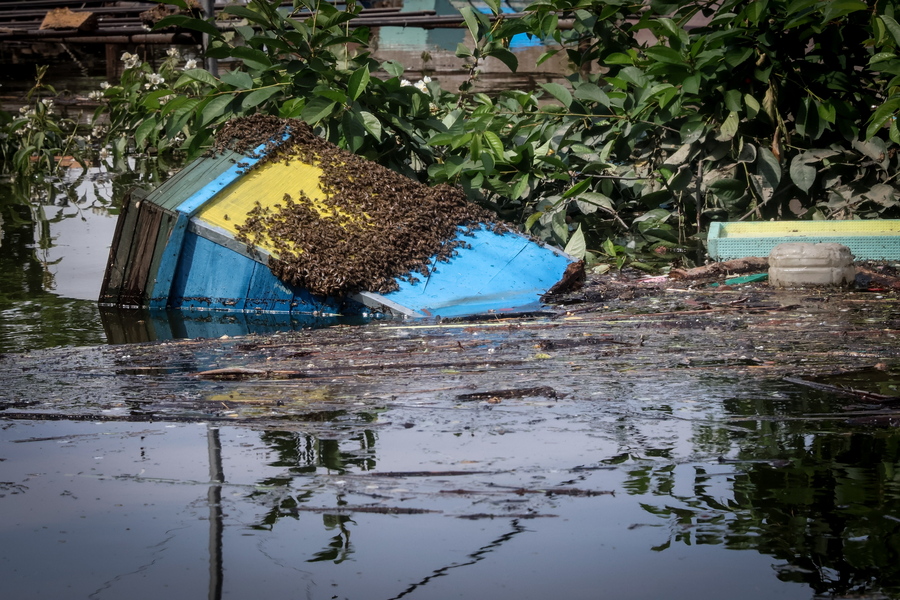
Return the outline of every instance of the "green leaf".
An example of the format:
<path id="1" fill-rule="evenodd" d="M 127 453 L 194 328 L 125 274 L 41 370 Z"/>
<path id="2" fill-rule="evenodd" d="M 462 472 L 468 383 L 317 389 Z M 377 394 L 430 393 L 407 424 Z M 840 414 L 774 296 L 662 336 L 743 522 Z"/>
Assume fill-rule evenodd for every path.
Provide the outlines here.
<path id="1" fill-rule="evenodd" d="M 347 102 L 347 95 L 342 91 L 338 89 L 324 89 L 320 87 L 315 90 L 315 92 L 318 96 L 326 98 L 338 104 L 343 104 Z"/>
<path id="2" fill-rule="evenodd" d="M 897 55 L 893 52 L 879 52 L 872 56 L 869 61 L 869 65 L 875 68 L 879 68 L 876 63 L 884 61 L 888 61 L 897 58 Z"/>
<path id="3" fill-rule="evenodd" d="M 730 89 L 725 92 L 725 104 L 726 108 L 734 113 L 739 113 L 742 108 L 740 91 L 736 89 Z"/>
<path id="4" fill-rule="evenodd" d="M 665 17 L 661 17 L 655 20 L 662 28 L 664 34 L 671 40 L 680 42 L 684 44 L 688 44 L 688 35 L 686 31 L 675 23 L 671 18 Z"/>
<path id="5" fill-rule="evenodd" d="M 140 125 L 137 128 L 134 135 L 135 145 L 139 148 L 143 147 L 145 141 L 150 133 L 156 130 L 159 124 L 157 115 L 151 115 L 151 116 L 142 121 Z"/>
<path id="6" fill-rule="evenodd" d="M 197 81 L 211 86 L 215 88 L 219 82 L 214 76 L 204 69 L 189 69 L 184 72 L 174 86 L 176 88 L 182 87 L 186 83 L 190 81 Z"/>
<path id="7" fill-rule="evenodd" d="M 826 22 L 833 21 L 854 12 L 867 10 L 868 5 L 860 0 L 831 0 L 823 3 L 824 9 L 822 19 Z"/>
<path id="8" fill-rule="evenodd" d="M 571 235 L 569 240 L 564 249 L 564 252 L 577 259 L 583 259 L 587 250 L 585 238 L 580 223 L 578 227 Z"/>
<path id="9" fill-rule="evenodd" d="M 250 109 L 255 107 L 282 91 L 281 86 L 273 86 L 269 87 L 256 89 L 245 96 L 242 102 L 242 107 L 245 109 Z"/>
<path id="10" fill-rule="evenodd" d="M 351 111 L 347 111 L 342 115 L 341 122 L 344 138 L 346 141 L 347 149 L 355 153 L 362 147 L 365 142 L 366 131 L 361 119 Z"/>
<path id="11" fill-rule="evenodd" d="M 243 6 L 235 5 L 227 5 L 222 10 L 223 13 L 235 15 L 236 16 L 261 25 L 267 28 L 271 26 L 271 24 L 265 16 L 256 11 Z"/>
<path id="12" fill-rule="evenodd" d="M 602 63 L 606 65 L 618 65 L 622 64 L 627 65 L 633 65 L 635 61 L 635 57 L 629 54 L 621 53 L 615 52 L 617 53 L 612 53 L 602 59 Z"/>
<path id="13" fill-rule="evenodd" d="M 729 140 L 733 138 L 738 131 L 739 123 L 739 118 L 737 112 L 730 112 L 728 116 L 722 124 L 720 128 L 720 134 L 717 138 L 721 141 Z"/>
<path id="14" fill-rule="evenodd" d="M 888 120 L 894 118 L 896 113 L 900 107 L 900 98 L 894 97 L 883 104 L 877 109 L 870 119 L 868 127 L 866 131 L 866 139 L 872 138 L 884 125 Z"/>
<path id="15" fill-rule="evenodd" d="M 224 115 L 227 108 L 234 99 L 231 94 L 223 94 L 212 98 L 202 110 L 202 117 L 200 121 L 200 126 L 206 126 L 216 119 Z"/>
<path id="16" fill-rule="evenodd" d="M 778 160 L 770 150 L 760 146 L 757 159 L 757 172 L 763 179 L 765 185 L 774 189 L 778 187 L 782 176 L 781 166 Z"/>
<path id="17" fill-rule="evenodd" d="M 589 186 L 592 180 L 588 179 L 584 179 L 577 183 L 564 192 L 562 196 L 563 199 L 570 198 L 579 194 L 585 191 Z"/>
<path id="18" fill-rule="evenodd" d="M 596 192 L 585 192 L 576 199 L 576 203 L 581 211 L 585 214 L 594 213 L 597 209 L 602 208 L 611 213 L 615 213 L 615 206 L 612 200 L 604 194 Z"/>
<path id="19" fill-rule="evenodd" d="M 462 15 L 470 34 L 475 42 L 477 43 L 480 39 L 482 37 L 480 29 L 481 22 L 472 7 L 468 5 L 466 5 L 459 9 L 460 14 Z"/>
<path id="20" fill-rule="evenodd" d="M 363 125 L 367 132 L 375 138 L 375 139 L 380 141 L 382 137 L 382 125 L 378 118 L 372 113 L 365 111 L 360 111 L 359 114 Z"/>
<path id="21" fill-rule="evenodd" d="M 738 156 L 735 160 L 739 163 L 752 163 L 756 161 L 758 154 L 756 146 L 748 141 L 743 139 L 739 140 L 740 148 Z"/>
<path id="22" fill-rule="evenodd" d="M 725 178 L 715 181 L 709 185 L 709 189 L 714 195 L 727 202 L 732 202 L 741 198 L 746 191 L 746 187 L 743 181 L 731 178 Z"/>
<path id="23" fill-rule="evenodd" d="M 529 182 L 529 178 L 527 174 L 523 174 L 518 177 L 515 185 L 511 191 L 511 199 L 515 200 L 521 198 L 525 195 Z"/>
<path id="24" fill-rule="evenodd" d="M 684 144 L 689 144 L 701 139 L 706 132 L 706 128 L 705 124 L 701 118 L 696 117 L 690 119 L 683 124 L 680 130 L 681 142 Z"/>
<path id="25" fill-rule="evenodd" d="M 518 58 L 510 51 L 502 47 L 498 47 L 491 50 L 488 54 L 488 56 L 498 59 L 505 64 L 510 71 L 516 72 L 518 67 Z"/>
<path id="26" fill-rule="evenodd" d="M 315 97 L 308 102 L 301 113 L 301 119 L 305 121 L 310 125 L 314 125 L 331 114 L 336 106 L 335 102 L 329 99 L 322 97 Z"/>
<path id="27" fill-rule="evenodd" d="M 753 96 L 749 94 L 745 94 L 743 100 L 744 100 L 744 104 L 747 110 L 746 111 L 748 119 L 752 119 L 760 112 L 761 108 L 760 104 Z"/>
<path id="28" fill-rule="evenodd" d="M 590 83 L 583 83 L 574 90 L 574 97 L 579 100 L 584 101 L 595 102 L 603 106 L 609 106 L 609 98 L 605 92 L 597 85 Z"/>
<path id="29" fill-rule="evenodd" d="M 701 78 L 700 74 L 695 74 L 685 78 L 682 82 L 682 89 L 684 93 L 690 94 L 694 95 L 699 93 Z"/>
<path id="30" fill-rule="evenodd" d="M 161 107 L 160 100 L 162 97 L 174 94 L 172 90 L 161 89 L 155 90 L 147 94 L 140 103 L 140 105 L 155 111 Z"/>
<path id="31" fill-rule="evenodd" d="M 458 43 L 455 53 L 455 56 L 459 58 L 465 58 L 473 56 L 472 51 L 466 45 L 462 43 Z"/>
<path id="32" fill-rule="evenodd" d="M 484 141 L 493 156 L 502 160 L 504 156 L 504 147 L 502 142 L 498 135 L 492 131 L 485 131 L 483 134 Z"/>
<path id="33" fill-rule="evenodd" d="M 526 220 L 524 224 L 524 228 L 526 232 L 530 231 L 533 226 L 540 220 L 544 213 L 540 211 L 531 214 Z"/>
<path id="34" fill-rule="evenodd" d="M 353 72 L 348 82 L 348 88 L 347 92 L 350 100 L 354 101 L 359 97 L 369 84 L 370 76 L 368 65 L 363 66 L 365 67 L 360 68 Z"/>
<path id="35" fill-rule="evenodd" d="M 238 89 L 252 89 L 254 86 L 253 78 L 247 73 L 243 71 L 225 71 L 220 76 L 221 81 Z"/>
<path id="36" fill-rule="evenodd" d="M 876 19 L 881 21 L 887 29 L 887 30 L 891 35 L 896 45 L 900 47 L 900 24 L 892 17 L 885 15 L 879 15 Z"/>
<path id="37" fill-rule="evenodd" d="M 789 170 L 790 177 L 794 184 L 805 193 L 809 191 L 816 179 L 816 168 L 804 161 L 804 154 L 798 154 L 792 158 Z"/>
<path id="38" fill-rule="evenodd" d="M 545 84 L 540 84 L 542 88 L 562 103 L 564 107 L 569 108 L 571 105 L 573 100 L 572 95 L 566 87 L 556 83 L 543 83 Z"/>
<path id="39" fill-rule="evenodd" d="M 484 0 L 484 3 L 490 8 L 494 15 L 498 15 L 501 13 L 500 0 Z"/>
<path id="40" fill-rule="evenodd" d="M 680 65 L 686 62 L 681 53 L 667 46 L 659 45 L 647 48 L 643 51 L 652 59 L 663 63 Z"/>
<path id="41" fill-rule="evenodd" d="M 480 156 L 480 160 L 482 168 L 485 173 L 490 174 L 494 171 L 495 164 L 494 158 L 490 154 L 486 152 L 482 152 Z"/>
<path id="42" fill-rule="evenodd" d="M 232 49 L 233 56 L 241 59 L 248 68 L 258 70 L 266 70 L 272 66 L 270 59 L 264 52 L 244 46 L 239 46 Z"/>

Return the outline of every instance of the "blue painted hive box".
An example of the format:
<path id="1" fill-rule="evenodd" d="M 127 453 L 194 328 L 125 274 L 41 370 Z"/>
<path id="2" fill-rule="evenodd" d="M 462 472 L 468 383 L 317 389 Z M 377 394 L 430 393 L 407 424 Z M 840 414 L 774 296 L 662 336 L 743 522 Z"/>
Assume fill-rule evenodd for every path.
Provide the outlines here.
<path id="1" fill-rule="evenodd" d="M 100 297 L 101 305 L 196 310 L 348 315 L 381 312 L 416 317 L 439 316 L 443 317 L 535 309 L 551 287 L 583 277 L 582 265 L 573 258 L 490 220 L 490 214 L 463 199 L 460 192 L 449 187 L 431 188 L 337 148 L 316 136 L 303 124 L 259 116 L 243 119 L 239 129 L 248 130 L 246 119 L 266 133 L 266 143 L 228 143 L 212 155 L 194 161 L 152 192 L 134 191 L 120 213 Z"/>

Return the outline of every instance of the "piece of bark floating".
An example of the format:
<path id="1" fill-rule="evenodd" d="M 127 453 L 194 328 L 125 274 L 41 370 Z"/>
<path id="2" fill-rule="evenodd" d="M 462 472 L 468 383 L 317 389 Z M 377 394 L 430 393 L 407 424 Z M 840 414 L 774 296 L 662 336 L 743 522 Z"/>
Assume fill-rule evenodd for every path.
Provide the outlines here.
<path id="1" fill-rule="evenodd" d="M 194 373 L 194 375 L 202 379 L 223 380 L 269 379 L 293 379 L 305 377 L 305 374 L 299 371 L 291 370 L 268 370 L 234 367 L 236 368 L 223 368 Z"/>
<path id="2" fill-rule="evenodd" d="M 482 400 L 489 400 L 493 398 L 507 399 L 512 398 L 539 397 L 544 397 L 556 399 L 564 396 L 557 393 L 555 389 L 547 386 L 500 390 L 457 395 L 456 399 L 465 401 Z"/>
<path id="3" fill-rule="evenodd" d="M 671 279 L 692 281 L 690 280 L 722 279 L 731 275 L 764 271 L 768 270 L 768 257 L 746 257 L 707 265 L 690 269 L 672 269 L 668 275 Z"/>

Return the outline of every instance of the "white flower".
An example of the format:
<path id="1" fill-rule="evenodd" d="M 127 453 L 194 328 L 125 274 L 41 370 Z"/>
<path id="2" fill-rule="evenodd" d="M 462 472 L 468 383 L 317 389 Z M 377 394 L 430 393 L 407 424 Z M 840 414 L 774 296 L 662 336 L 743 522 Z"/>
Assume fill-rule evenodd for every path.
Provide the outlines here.
<path id="1" fill-rule="evenodd" d="M 126 52 L 122 54 L 121 60 L 123 61 L 125 69 L 131 69 L 137 66 L 140 61 L 139 57 L 135 54 Z"/>
<path id="2" fill-rule="evenodd" d="M 167 56 L 176 58 L 180 58 L 180 54 L 178 49 L 174 47 L 170 47 L 167 51 Z"/>
<path id="3" fill-rule="evenodd" d="M 402 80 L 401 81 L 401 86 L 403 87 L 410 86 L 413 84 L 408 80 L 404 79 Z"/>
<path id="4" fill-rule="evenodd" d="M 418 90 L 424 93 L 427 93 L 427 89 L 426 82 L 423 80 L 418 80 L 414 85 Z"/>
<path id="5" fill-rule="evenodd" d="M 176 97 L 174 94 L 170 94 L 160 97 L 159 100 L 160 104 L 163 105 L 165 104 Z"/>
<path id="6" fill-rule="evenodd" d="M 99 156 L 100 160 L 106 160 L 109 158 L 110 154 L 107 148 L 103 147 L 99 152 Z"/>
<path id="7" fill-rule="evenodd" d="M 111 84 L 107 82 L 102 82 L 100 85 L 101 90 L 105 90 L 111 87 Z"/>
<path id="8" fill-rule="evenodd" d="M 194 59 L 191 59 L 187 60 L 184 66 L 184 70 L 188 70 L 197 68 L 198 62 Z"/>
<path id="9" fill-rule="evenodd" d="M 53 101 L 52 99 L 48 99 L 44 98 L 46 99 L 41 99 L 40 102 L 44 105 L 47 114 L 52 114 L 54 113 L 53 108 Z"/>
<path id="10" fill-rule="evenodd" d="M 103 92 L 99 90 L 94 90 L 96 91 L 92 91 L 88 94 L 88 98 L 91 100 L 101 100 L 104 96 Z"/>
<path id="11" fill-rule="evenodd" d="M 159 85 L 164 84 L 165 80 L 162 76 L 157 73 L 151 73 L 146 76 L 148 82 L 144 84 L 145 89 L 157 89 Z"/>

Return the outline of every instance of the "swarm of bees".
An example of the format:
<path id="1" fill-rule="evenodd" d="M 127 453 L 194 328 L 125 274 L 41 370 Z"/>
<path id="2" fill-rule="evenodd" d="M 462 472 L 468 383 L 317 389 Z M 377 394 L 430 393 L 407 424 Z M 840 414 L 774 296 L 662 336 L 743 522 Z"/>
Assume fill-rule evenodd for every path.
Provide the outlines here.
<path id="1" fill-rule="evenodd" d="M 438 262 L 447 262 L 465 242 L 456 239 L 459 232 L 468 233 L 483 227 L 500 234 L 508 229 L 492 213 L 469 202 L 461 190 L 445 185 L 429 187 L 354 154 L 340 149 L 318 136 L 303 122 L 262 115 L 233 120 L 217 136 L 216 153 L 228 149 L 248 155 L 263 144 L 262 158 L 253 169 L 274 161 L 288 162 L 296 160 L 318 166 L 323 172 L 318 184 L 333 212 L 323 217 L 303 190 L 285 190 L 284 202 L 271 208 L 258 205 L 248 213 L 245 223 L 237 227 L 239 240 L 251 245 L 267 241 L 279 256 L 269 260 L 269 268 L 281 280 L 321 296 L 341 296 L 362 290 L 387 293 L 398 289 L 397 278 L 415 283 L 429 277 Z"/>

